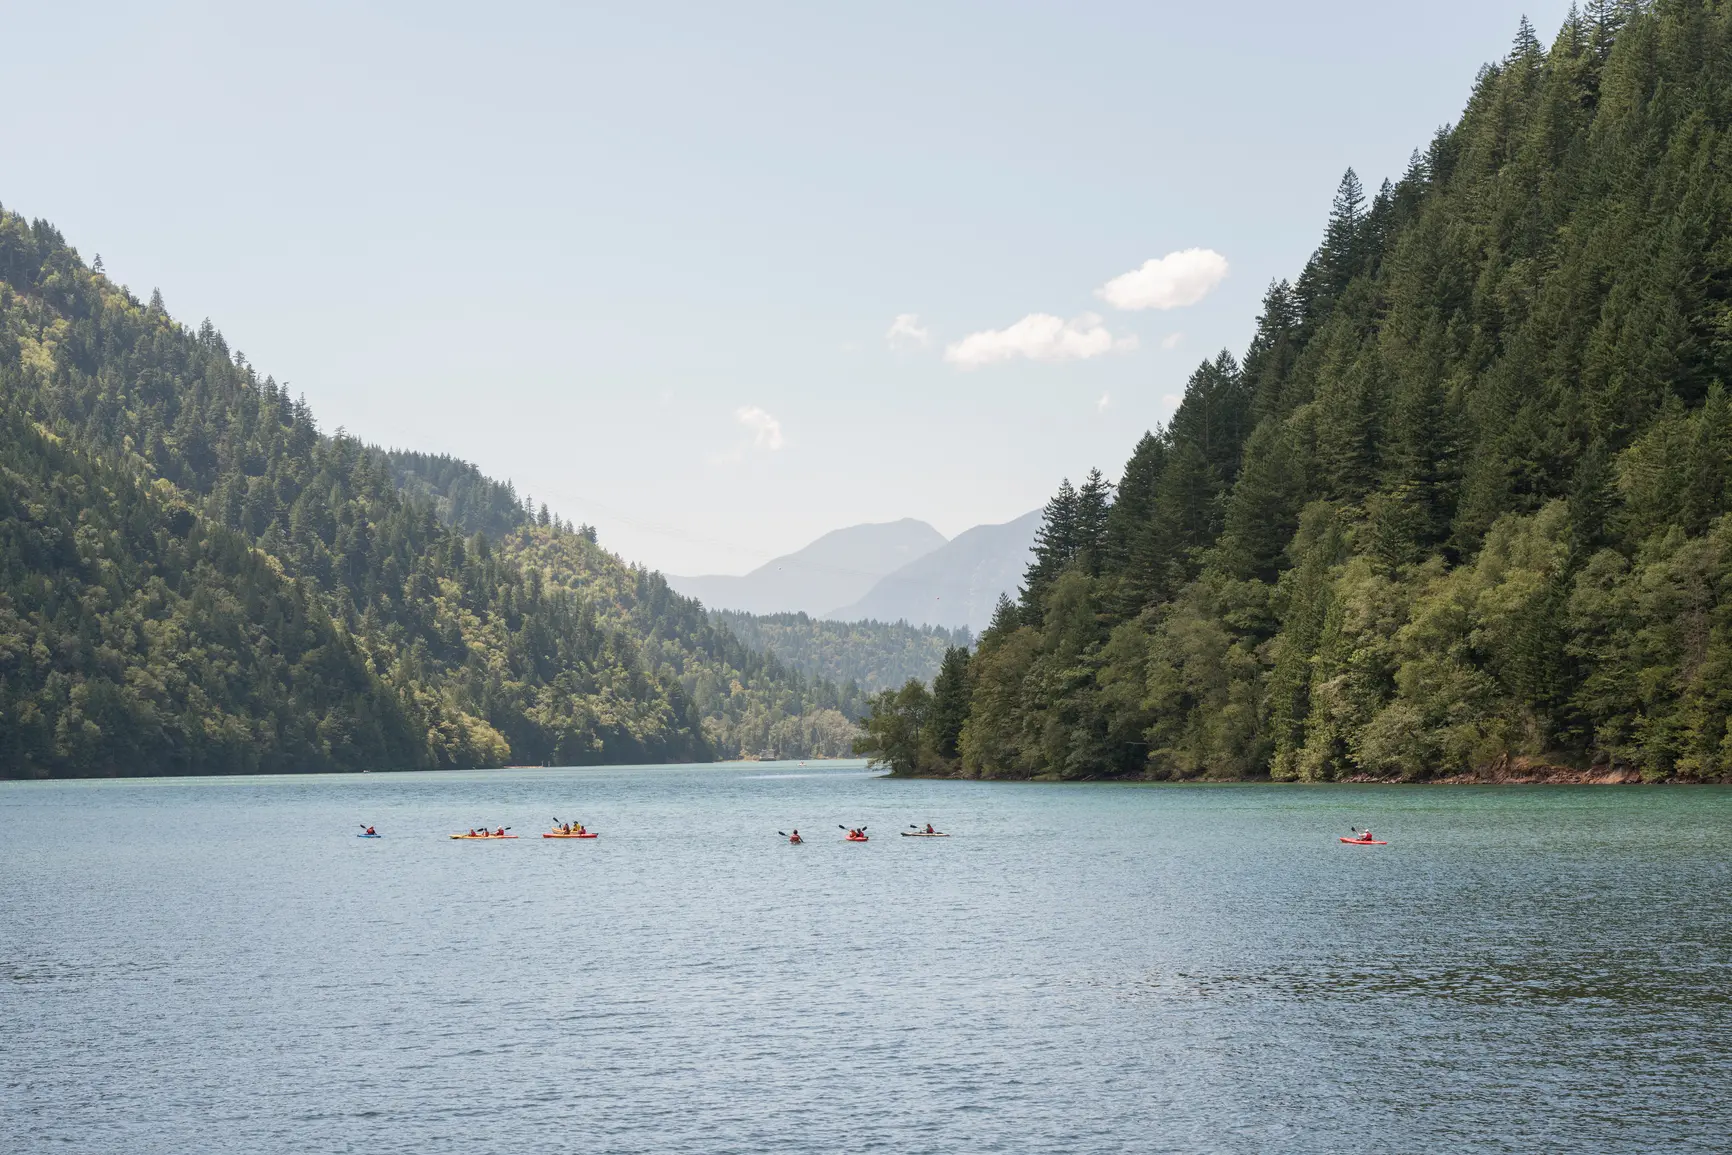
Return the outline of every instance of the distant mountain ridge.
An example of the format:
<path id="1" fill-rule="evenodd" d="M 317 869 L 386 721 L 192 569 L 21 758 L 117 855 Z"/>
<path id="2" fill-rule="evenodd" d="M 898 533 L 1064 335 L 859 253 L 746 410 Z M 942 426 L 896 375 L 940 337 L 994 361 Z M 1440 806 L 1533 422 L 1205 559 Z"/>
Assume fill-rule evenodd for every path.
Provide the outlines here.
<path id="1" fill-rule="evenodd" d="M 667 583 L 680 594 L 700 600 L 707 608 L 761 614 L 805 612 L 816 617 L 861 598 L 882 578 L 947 544 L 944 535 L 924 521 L 906 518 L 894 522 L 862 524 L 831 531 L 794 553 L 777 558 L 744 575 L 666 576 Z"/>
<path id="2" fill-rule="evenodd" d="M 973 638 L 969 630 L 876 621 L 838 621 L 815 619 L 803 613 L 756 615 L 721 610 L 711 611 L 711 618 L 751 649 L 770 655 L 807 678 L 822 680 L 866 695 L 901 687 L 909 678 L 928 683 L 937 673 L 950 646 L 971 647 Z"/>
<path id="3" fill-rule="evenodd" d="M 822 615 L 829 620 L 852 621 L 865 619 L 968 630 L 978 633 L 988 625 L 1000 594 L 1016 597 L 1029 560 L 1041 514 L 1037 509 L 1006 523 L 973 527 L 942 546 L 885 576 L 858 600 Z"/>

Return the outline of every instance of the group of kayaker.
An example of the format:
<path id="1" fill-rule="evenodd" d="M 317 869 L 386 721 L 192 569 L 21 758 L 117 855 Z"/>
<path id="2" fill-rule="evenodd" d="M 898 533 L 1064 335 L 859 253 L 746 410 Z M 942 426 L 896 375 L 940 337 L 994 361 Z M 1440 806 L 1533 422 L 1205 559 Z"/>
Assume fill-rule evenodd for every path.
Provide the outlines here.
<path id="1" fill-rule="evenodd" d="M 929 821 L 922 829 L 919 825 L 911 824 L 909 830 L 902 832 L 905 837 L 949 837 L 945 833 L 937 831 Z M 839 824 L 837 828 L 845 830 L 845 840 L 852 842 L 865 842 L 870 840 L 865 826 L 854 828 Z M 791 844 L 796 845 L 802 844 L 806 841 L 796 827 L 789 832 L 777 832 Z"/>
<path id="2" fill-rule="evenodd" d="M 581 823 L 566 822 L 555 825 L 554 832 L 566 835 L 575 835 L 580 836 L 588 833 L 587 828 Z"/>

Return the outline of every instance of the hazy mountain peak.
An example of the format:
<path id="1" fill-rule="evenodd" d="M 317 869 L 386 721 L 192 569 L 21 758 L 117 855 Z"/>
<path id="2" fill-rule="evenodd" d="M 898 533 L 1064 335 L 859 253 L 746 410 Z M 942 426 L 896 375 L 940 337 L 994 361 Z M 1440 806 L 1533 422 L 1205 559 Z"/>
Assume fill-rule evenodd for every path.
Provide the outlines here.
<path id="1" fill-rule="evenodd" d="M 830 531 L 796 552 L 776 558 L 743 575 L 667 576 L 668 583 L 678 592 L 699 599 L 711 608 L 737 610 L 761 614 L 803 611 L 817 616 L 832 607 L 858 599 L 885 576 L 947 544 L 945 536 L 929 524 L 911 517 L 890 522 L 861 524 Z"/>
<path id="2" fill-rule="evenodd" d="M 1000 593 L 1017 596 L 1040 520 L 1039 509 L 1005 523 L 976 526 L 880 580 L 858 600 L 827 612 L 824 617 L 835 620 L 873 619 L 888 622 L 905 621 L 918 625 L 965 627 L 978 633 L 988 624 Z"/>

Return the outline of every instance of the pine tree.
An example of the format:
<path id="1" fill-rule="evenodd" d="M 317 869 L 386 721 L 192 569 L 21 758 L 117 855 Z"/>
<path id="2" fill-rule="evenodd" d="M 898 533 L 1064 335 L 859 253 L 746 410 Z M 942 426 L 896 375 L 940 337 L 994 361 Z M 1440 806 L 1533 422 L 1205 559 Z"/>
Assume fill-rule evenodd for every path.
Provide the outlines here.
<path id="1" fill-rule="evenodd" d="M 1251 393 L 1251 415 L 1254 421 L 1275 417 L 1284 417 L 1291 407 L 1286 396 L 1286 390 L 1300 346 L 1300 312 L 1291 285 L 1284 279 L 1272 282 L 1264 296 L 1256 333 L 1247 353 L 1242 371 Z"/>
<path id="2" fill-rule="evenodd" d="M 1362 272 L 1368 256 L 1365 233 L 1367 214 L 1363 187 L 1355 171 L 1350 166 L 1344 174 L 1334 196 L 1323 243 L 1302 274 L 1296 288 L 1302 318 L 1307 329 L 1314 329 L 1354 277 Z"/>
<path id="3" fill-rule="evenodd" d="M 1596 58 L 1602 62 L 1609 57 L 1614 42 L 1626 22 L 1629 10 L 1628 0 L 1587 0 L 1585 18 L 1588 31 L 1588 42 Z"/>
<path id="4" fill-rule="evenodd" d="M 1027 624 L 1039 626 L 1043 615 L 1045 594 L 1051 585 L 1075 557 L 1078 541 L 1078 496 L 1068 479 L 1063 479 L 1057 493 L 1045 506 L 1033 549 L 1034 557 L 1026 569 L 1022 594 L 1023 619 Z"/>
<path id="5" fill-rule="evenodd" d="M 1129 564 L 1133 543 L 1145 530 L 1153 514 L 1156 490 L 1166 461 L 1167 441 L 1164 430 L 1161 434 L 1144 433 L 1126 464 L 1117 488 L 1117 495 L 1108 512 L 1105 550 L 1108 567 L 1116 572 L 1122 570 Z"/>
<path id="6" fill-rule="evenodd" d="M 1260 424 L 1248 441 L 1243 467 L 1226 503 L 1220 553 L 1222 570 L 1236 577 L 1272 582 L 1284 566 L 1287 547 L 1298 524 L 1299 515 L 1305 499 L 1303 477 L 1296 456 L 1282 426 L 1271 419 Z"/>
<path id="7" fill-rule="evenodd" d="M 1527 65 L 1537 64 L 1544 54 L 1542 45 L 1526 15 L 1520 17 L 1517 33 L 1512 44 L 1512 50 L 1509 58 L 1512 63 L 1521 63 Z"/>
<path id="8" fill-rule="evenodd" d="M 1107 551 L 1107 533 L 1113 486 L 1105 480 L 1098 468 L 1091 468 L 1076 498 L 1075 536 L 1073 556 L 1092 575 L 1098 575 Z"/>
<path id="9" fill-rule="evenodd" d="M 1415 546 L 1426 550 L 1442 542 L 1447 536 L 1454 509 L 1459 478 L 1458 441 L 1441 382 L 1428 372 L 1400 386 L 1385 438 L 1389 448 L 1385 455 L 1385 486 L 1407 508 Z"/>
<path id="10" fill-rule="evenodd" d="M 1698 534 L 1705 530 L 1712 518 L 1727 509 L 1728 452 L 1732 447 L 1732 412 L 1722 387 L 1717 383 L 1712 387 L 1704 407 L 1694 416 L 1688 459 L 1685 464 L 1685 487 L 1680 500 L 1680 523 L 1688 533 Z"/>
<path id="11" fill-rule="evenodd" d="M 963 725 L 967 718 L 969 701 L 972 688 L 969 677 L 970 654 L 966 647 L 950 647 L 946 652 L 941 666 L 933 681 L 931 705 L 927 717 L 927 744 L 934 754 L 949 768 L 959 757 L 958 745 Z"/>

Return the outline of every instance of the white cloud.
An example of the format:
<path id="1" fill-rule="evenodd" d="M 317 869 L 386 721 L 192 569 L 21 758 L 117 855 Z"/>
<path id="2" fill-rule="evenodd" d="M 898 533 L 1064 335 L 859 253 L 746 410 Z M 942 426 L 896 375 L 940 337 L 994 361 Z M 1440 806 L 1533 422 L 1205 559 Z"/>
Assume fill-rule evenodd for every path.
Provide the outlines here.
<path id="1" fill-rule="evenodd" d="M 1097 412 L 1104 412 L 1111 404 L 1111 398 L 1110 393 L 1103 393 L 1096 404 Z"/>
<path id="2" fill-rule="evenodd" d="M 896 316 L 885 335 L 888 345 L 894 350 L 907 350 L 927 347 L 931 339 L 930 329 L 920 323 L 917 314 L 905 313 Z"/>
<path id="3" fill-rule="evenodd" d="M 758 406 L 744 406 L 736 411 L 736 418 L 740 424 L 754 431 L 753 448 L 762 450 L 777 451 L 783 447 L 783 431 L 779 420 Z"/>
<path id="4" fill-rule="evenodd" d="M 1090 358 L 1112 351 L 1127 351 L 1137 347 L 1137 337 L 1131 336 L 1116 339 L 1104 328 L 1098 315 L 1084 314 L 1070 321 L 1048 314 L 1027 315 L 1008 328 L 978 332 L 948 346 L 943 357 L 946 361 L 968 369 L 1018 357 L 1047 361 Z"/>
<path id="5" fill-rule="evenodd" d="M 1140 268 L 1113 278 L 1096 291 L 1096 295 L 1116 308 L 1125 310 L 1168 309 L 1192 305 L 1200 301 L 1224 280 L 1229 270 L 1228 263 L 1222 255 L 1210 249 L 1192 248 L 1146 261 Z"/>
<path id="6" fill-rule="evenodd" d="M 1174 332 L 1163 338 L 1159 346 L 1164 350 L 1172 350 L 1178 348 L 1183 341 L 1185 335 L 1181 332 Z"/>

